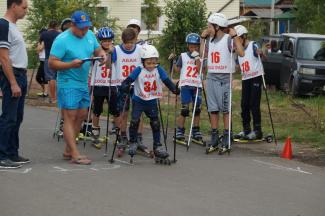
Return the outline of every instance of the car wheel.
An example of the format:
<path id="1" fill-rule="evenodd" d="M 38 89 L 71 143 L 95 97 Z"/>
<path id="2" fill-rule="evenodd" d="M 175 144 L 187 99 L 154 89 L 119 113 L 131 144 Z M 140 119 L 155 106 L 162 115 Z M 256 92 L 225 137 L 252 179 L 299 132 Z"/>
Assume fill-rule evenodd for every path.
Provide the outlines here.
<path id="1" fill-rule="evenodd" d="M 295 83 L 295 79 L 293 76 L 290 80 L 290 94 L 294 97 L 300 96 L 299 95 L 298 88 L 296 82 Z"/>

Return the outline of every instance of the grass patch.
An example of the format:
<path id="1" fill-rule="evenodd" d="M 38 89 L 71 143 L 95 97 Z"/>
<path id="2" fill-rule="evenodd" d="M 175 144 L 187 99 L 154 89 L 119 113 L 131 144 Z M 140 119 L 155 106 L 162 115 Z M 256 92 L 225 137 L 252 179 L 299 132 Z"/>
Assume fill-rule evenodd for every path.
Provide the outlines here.
<path id="1" fill-rule="evenodd" d="M 290 96 L 278 91 L 268 91 L 273 120 L 276 133 L 279 142 L 283 142 L 289 136 L 291 136 L 293 142 L 297 144 L 308 145 L 317 148 L 321 150 L 325 150 L 325 97 L 321 96 L 297 98 L 293 98 Z M 233 131 L 236 133 L 242 130 L 240 101 L 241 99 L 241 90 L 233 90 Z M 263 134 L 272 133 L 268 110 L 264 92 L 263 92 L 261 105 L 262 123 Z M 204 104 L 201 116 L 201 129 L 204 135 L 208 135 L 210 130 L 211 130 L 208 116 Z M 178 105 L 178 109 L 175 113 L 174 106 L 174 96 L 171 97 L 169 108 L 169 128 L 174 128 L 174 115 L 179 113 L 180 105 Z M 161 100 L 161 103 L 164 123 L 166 126 L 167 111 L 168 107 L 166 97 Z M 189 130 L 191 118 L 187 118 L 186 124 L 187 132 Z M 149 125 L 149 119 L 145 117 L 145 123 Z M 221 125 L 220 129 L 222 129 L 223 125 L 221 120 Z"/>

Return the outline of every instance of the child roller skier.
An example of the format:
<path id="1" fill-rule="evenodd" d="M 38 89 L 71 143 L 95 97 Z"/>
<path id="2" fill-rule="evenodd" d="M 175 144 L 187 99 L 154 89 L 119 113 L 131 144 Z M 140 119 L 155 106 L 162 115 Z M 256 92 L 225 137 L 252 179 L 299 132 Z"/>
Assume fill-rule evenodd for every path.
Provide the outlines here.
<path id="1" fill-rule="evenodd" d="M 242 91 L 241 106 L 242 112 L 241 114 L 243 127 L 243 131 L 238 134 L 236 138 L 252 140 L 258 139 L 262 139 L 263 135 L 261 127 L 261 113 L 260 108 L 262 79 L 263 71 L 262 65 L 260 61 L 259 57 L 262 53 L 258 48 L 256 42 L 248 40 L 247 36 L 248 32 L 246 28 L 241 25 L 236 25 L 235 28 L 240 41 L 245 50 L 245 54 L 243 57 L 239 56 L 238 61 L 241 70 L 242 80 Z M 250 113 L 252 113 L 253 121 L 253 129 L 251 132 L 251 124 L 250 126 L 251 117 Z"/>
<path id="2" fill-rule="evenodd" d="M 230 66 L 234 66 L 233 55 L 234 50 L 232 41 L 233 39 L 236 47 L 236 52 L 239 56 L 243 56 L 244 52 L 241 44 L 239 38 L 238 38 L 234 29 L 229 28 L 229 34 L 225 34 L 223 31 L 227 26 L 227 18 L 222 13 L 213 13 L 208 19 L 208 28 L 202 33 L 201 37 L 207 40 L 207 76 L 206 80 L 208 111 L 210 112 L 211 120 L 211 140 L 208 146 L 207 153 L 215 150 L 220 146 L 219 153 L 222 153 L 228 150 L 230 145 L 229 140 L 230 129 L 229 126 L 229 109 L 231 104 L 230 97 L 231 92 L 230 85 L 231 80 L 230 79 L 233 68 Z M 224 129 L 222 142 L 219 144 L 219 112 L 223 113 L 223 117 Z"/>
<path id="3" fill-rule="evenodd" d="M 156 161 L 164 162 L 170 164 L 168 152 L 165 149 L 160 142 L 160 122 L 158 116 L 158 99 L 161 98 L 163 93 L 161 80 L 175 95 L 179 93 L 176 87 L 168 77 L 166 73 L 162 67 L 158 65 L 159 54 L 155 47 L 151 45 L 144 45 L 141 49 L 141 55 L 142 65 L 137 67 L 127 79 L 123 81 L 122 86 L 123 91 L 125 92 L 129 91 L 131 83 L 134 83 L 134 94 L 132 97 L 132 116 L 129 129 L 130 140 L 129 153 L 131 157 L 131 163 L 133 157 L 136 153 L 138 145 L 137 140 L 137 133 L 141 115 L 143 111 L 150 119 L 150 123 L 153 135 L 153 149 Z"/>
<path id="4" fill-rule="evenodd" d="M 121 156 L 123 154 L 124 150 L 128 144 L 128 140 L 126 132 L 127 126 L 128 111 L 130 104 L 130 98 L 131 94 L 125 94 L 121 92 L 121 84 L 130 74 L 137 66 L 141 64 L 140 51 L 140 46 L 136 44 L 137 36 L 134 30 L 130 28 L 126 28 L 122 33 L 122 44 L 115 46 L 112 56 L 112 71 L 111 86 L 117 86 L 119 93 L 119 98 L 117 102 L 118 109 L 120 114 L 116 122 L 116 126 L 120 129 L 120 137 L 117 148 L 118 148 L 118 156 Z M 145 145 L 141 147 L 146 148 Z"/>
<path id="5" fill-rule="evenodd" d="M 199 88 L 196 107 L 194 117 L 194 125 L 192 129 L 192 141 L 198 144 L 204 145 L 203 141 L 202 136 L 199 125 L 200 119 L 201 106 L 202 96 L 202 84 L 201 77 L 199 77 L 199 72 L 201 64 L 200 59 L 199 53 L 200 49 L 200 35 L 193 33 L 187 34 L 186 40 L 188 51 L 181 54 L 177 61 L 175 71 L 180 72 L 180 78 L 179 82 L 181 97 L 181 104 L 182 104 L 180 117 L 179 115 L 178 120 L 178 125 L 176 133 L 176 142 L 180 144 L 186 145 L 185 136 L 185 130 L 184 126 L 185 122 L 185 118 L 189 116 L 190 112 L 190 103 L 192 103 L 194 109 L 195 97 L 196 99 L 197 88 Z"/>
<path id="6" fill-rule="evenodd" d="M 93 76 L 93 81 L 92 85 L 94 85 L 93 90 L 93 106 L 92 131 L 93 141 L 92 145 L 99 150 L 102 146 L 102 144 L 99 140 L 100 134 L 99 118 L 103 110 L 103 104 L 105 99 L 109 105 L 109 110 L 110 114 L 114 116 L 114 118 L 118 117 L 119 113 L 116 106 L 117 100 L 117 90 L 116 86 L 111 86 L 111 54 L 114 48 L 113 45 L 114 33 L 112 29 L 108 27 L 104 27 L 99 29 L 97 33 L 97 37 L 100 42 L 102 49 L 107 53 L 108 59 L 107 63 L 104 65 L 100 65 L 99 62 L 95 62 L 92 74 Z"/>

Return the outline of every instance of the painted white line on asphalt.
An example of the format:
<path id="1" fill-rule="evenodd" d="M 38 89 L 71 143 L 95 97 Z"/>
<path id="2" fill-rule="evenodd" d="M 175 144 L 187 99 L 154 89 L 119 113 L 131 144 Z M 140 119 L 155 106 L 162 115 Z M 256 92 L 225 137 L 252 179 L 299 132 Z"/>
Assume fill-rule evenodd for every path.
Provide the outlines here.
<path id="1" fill-rule="evenodd" d="M 52 167 L 57 170 L 54 171 L 59 172 L 66 172 L 79 171 L 86 170 L 84 169 L 67 169 L 57 166 Z"/>
<path id="2" fill-rule="evenodd" d="M 305 174 L 309 174 L 312 175 L 312 173 L 305 171 L 304 171 L 299 167 L 295 168 L 297 169 L 292 168 L 279 165 L 271 163 L 258 160 L 252 160 L 258 163 L 270 166 L 270 168 L 282 170 L 291 171 Z"/>
<path id="3" fill-rule="evenodd" d="M 135 165 L 128 162 L 122 160 L 116 159 L 114 159 L 114 160 L 119 162 L 125 164 L 132 166 Z"/>
<path id="4" fill-rule="evenodd" d="M 8 172 L 13 173 L 26 174 L 32 171 L 32 168 L 26 168 L 26 169 L 22 171 L 20 170 L 0 170 L 0 172 Z"/>
<path id="5" fill-rule="evenodd" d="M 107 167 L 99 168 L 102 170 L 108 170 L 117 169 L 121 167 L 120 165 L 112 165 L 111 167 Z"/>
<path id="6" fill-rule="evenodd" d="M 97 169 L 92 167 L 91 169 L 90 167 L 90 170 L 97 171 L 99 170 Z"/>

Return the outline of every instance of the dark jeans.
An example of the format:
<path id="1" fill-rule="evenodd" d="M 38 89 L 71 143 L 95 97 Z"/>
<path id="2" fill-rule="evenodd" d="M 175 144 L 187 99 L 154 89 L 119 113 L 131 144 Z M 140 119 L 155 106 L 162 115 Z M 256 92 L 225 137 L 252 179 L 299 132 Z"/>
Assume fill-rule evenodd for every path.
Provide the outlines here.
<path id="1" fill-rule="evenodd" d="M 25 97 L 27 89 L 27 80 L 26 71 L 22 69 L 18 70 L 14 69 L 15 76 L 18 84 L 21 89 L 22 93 L 21 97 L 12 97 L 12 94 L 10 84 L 3 71 L 0 70 L 0 87 L 2 91 L 3 95 L 2 104 L 2 113 L 0 117 L 0 160 L 13 158 L 18 156 L 19 142 L 19 129 L 21 124 L 23 120 L 24 109 L 24 105 Z"/>
<path id="2" fill-rule="evenodd" d="M 261 131 L 261 116 L 260 105 L 261 97 L 262 77 L 260 76 L 254 78 L 242 81 L 242 95 L 241 104 L 242 114 L 241 112 L 243 127 L 244 131 L 250 131 L 250 125 L 251 117 L 250 113 L 252 113 L 253 121 L 253 126 L 255 131 Z"/>
<path id="3" fill-rule="evenodd" d="M 152 130 L 154 145 L 156 144 L 160 144 L 160 130 L 158 114 L 158 110 L 157 103 L 151 104 L 147 104 L 138 102 L 134 100 L 132 100 L 132 106 L 131 123 L 129 129 L 130 142 L 136 142 L 138 134 L 138 126 L 140 125 L 133 126 L 132 122 L 139 122 L 142 112 L 144 112 L 149 119 L 150 117 L 150 124 L 152 128 Z"/>

